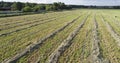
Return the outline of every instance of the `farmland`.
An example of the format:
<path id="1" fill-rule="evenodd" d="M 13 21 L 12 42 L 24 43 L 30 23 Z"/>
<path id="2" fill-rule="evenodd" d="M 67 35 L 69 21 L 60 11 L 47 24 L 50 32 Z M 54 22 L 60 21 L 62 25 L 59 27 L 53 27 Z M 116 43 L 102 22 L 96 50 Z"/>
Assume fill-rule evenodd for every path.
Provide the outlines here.
<path id="1" fill-rule="evenodd" d="M 23 15 L 19 16 L 5 17 L 0 18 L 0 63 L 120 63 L 120 14 L 120 10 L 108 9 L 81 9 L 77 9 L 75 10 L 70 10 L 58 12 L 54 12 L 42 14 Z"/>

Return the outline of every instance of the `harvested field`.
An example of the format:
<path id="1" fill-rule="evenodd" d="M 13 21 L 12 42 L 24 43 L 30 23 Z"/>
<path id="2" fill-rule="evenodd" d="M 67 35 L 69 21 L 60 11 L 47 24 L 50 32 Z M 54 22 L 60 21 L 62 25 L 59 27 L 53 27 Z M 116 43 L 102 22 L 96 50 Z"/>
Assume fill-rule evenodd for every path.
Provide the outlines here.
<path id="1" fill-rule="evenodd" d="M 16 16 L 10 17 L 0 18 L 0 63 L 120 63 L 120 15 L 119 10 L 108 10 L 100 9 L 102 10 L 89 9 L 91 10 L 85 9 L 78 9 L 74 10 L 64 11 L 59 12 L 55 12 L 43 14 L 36 14 L 28 15 Z"/>

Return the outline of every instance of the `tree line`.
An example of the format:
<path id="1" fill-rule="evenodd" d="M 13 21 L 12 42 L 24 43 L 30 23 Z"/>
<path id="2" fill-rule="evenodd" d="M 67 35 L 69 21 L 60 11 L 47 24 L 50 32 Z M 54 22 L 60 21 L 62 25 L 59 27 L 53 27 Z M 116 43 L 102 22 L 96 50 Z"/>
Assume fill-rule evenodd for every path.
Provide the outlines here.
<path id="1" fill-rule="evenodd" d="M 67 9 L 78 8 L 86 8 L 99 9 L 120 9 L 120 6 L 91 6 L 77 5 L 66 5 L 65 3 L 59 2 L 55 2 L 52 4 L 42 4 L 32 3 L 26 2 L 28 3 L 16 2 L 8 2 L 0 1 L 0 9 L 3 8 L 10 8 L 11 11 L 17 11 L 30 12 L 34 12 L 47 11 L 54 11 Z"/>
<path id="2" fill-rule="evenodd" d="M 55 2 L 52 4 L 42 4 L 32 3 L 26 2 L 28 3 L 16 2 L 5 2 L 1 1 L 0 4 L 0 8 L 10 8 L 12 12 L 13 11 L 17 11 L 30 12 L 37 12 L 46 10 L 47 11 L 54 11 L 67 9 L 71 9 L 72 7 L 68 5 L 64 4 L 66 3 L 59 2 Z"/>
<path id="3" fill-rule="evenodd" d="M 87 6 L 83 5 L 69 5 L 73 8 L 83 8 L 96 9 L 120 9 L 120 6 L 99 6 L 91 5 Z"/>

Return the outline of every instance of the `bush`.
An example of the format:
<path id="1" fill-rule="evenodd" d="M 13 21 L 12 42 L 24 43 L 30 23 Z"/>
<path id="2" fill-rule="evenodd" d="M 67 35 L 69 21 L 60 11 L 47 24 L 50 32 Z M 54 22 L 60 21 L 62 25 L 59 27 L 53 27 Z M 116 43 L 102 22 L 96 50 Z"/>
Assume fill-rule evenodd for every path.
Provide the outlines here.
<path id="1" fill-rule="evenodd" d="M 26 7 L 25 7 L 21 10 L 24 12 L 32 12 L 34 10 L 30 7 L 28 6 Z"/>

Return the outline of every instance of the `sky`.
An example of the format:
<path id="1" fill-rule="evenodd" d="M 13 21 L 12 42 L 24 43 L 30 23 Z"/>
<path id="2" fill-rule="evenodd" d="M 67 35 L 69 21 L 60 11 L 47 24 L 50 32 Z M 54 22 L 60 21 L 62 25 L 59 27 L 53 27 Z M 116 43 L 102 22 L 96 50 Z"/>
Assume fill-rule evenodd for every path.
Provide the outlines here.
<path id="1" fill-rule="evenodd" d="M 103 5 L 114 6 L 112 5 L 116 6 L 114 5 L 120 5 L 120 0 L 4 0 L 2 1 L 12 2 L 16 1 L 17 3 L 17 1 L 22 2 L 26 2 L 39 3 L 47 3 L 60 2 L 65 2 L 63 3 L 68 4 L 81 5 L 92 5 L 105 6 Z M 1 1 L 3 0 L 0 0 Z"/>

